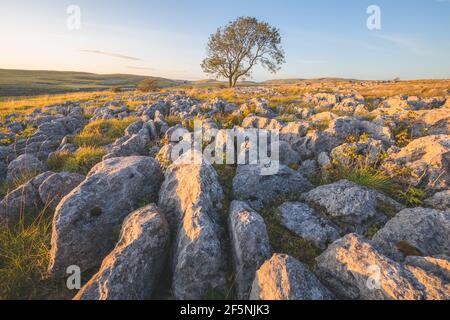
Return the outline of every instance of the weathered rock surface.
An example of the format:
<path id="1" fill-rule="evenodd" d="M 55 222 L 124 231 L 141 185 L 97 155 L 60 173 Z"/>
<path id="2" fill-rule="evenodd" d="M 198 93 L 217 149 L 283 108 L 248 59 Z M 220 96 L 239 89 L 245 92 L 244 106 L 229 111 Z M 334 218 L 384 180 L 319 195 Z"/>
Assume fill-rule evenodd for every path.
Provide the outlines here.
<path id="1" fill-rule="evenodd" d="M 123 225 L 119 242 L 111 253 L 105 258 L 99 271 L 81 290 L 74 299 L 78 300 L 141 300 L 151 298 L 152 293 L 160 278 L 167 256 L 170 238 L 168 224 L 164 216 L 155 205 L 149 205 L 130 214 L 126 219 Z"/>
<path id="2" fill-rule="evenodd" d="M 212 166 L 204 161 L 191 163 L 191 153 L 186 153 L 168 168 L 165 175 L 165 180 L 161 188 L 159 200 L 160 206 L 164 211 L 169 221 L 171 228 L 177 236 L 175 243 L 173 262 L 173 275 L 172 288 L 175 299 L 183 300 L 188 299 L 203 299 L 210 289 L 224 294 L 226 281 L 225 270 L 225 256 L 222 241 L 223 232 L 218 224 L 219 216 L 218 210 L 222 207 L 223 191 L 219 183 L 217 174 Z"/>
<path id="3" fill-rule="evenodd" d="M 230 206 L 229 226 L 231 243 L 231 249 L 233 256 L 234 270 L 236 287 L 238 298 L 242 300 L 248 299 L 256 272 L 259 268 L 271 255 L 271 251 L 269 239 L 264 221 L 262 217 L 248 206 L 245 202 L 233 201 Z"/>
<path id="4" fill-rule="evenodd" d="M 413 275 L 399 264 L 382 255 L 369 243 L 361 237 L 355 234 L 350 234 L 335 242 L 321 255 L 317 258 L 316 273 L 321 281 L 339 298 L 348 299 L 377 300 L 414 300 L 423 299 L 423 293 L 420 286 L 415 280 Z"/>
<path id="5" fill-rule="evenodd" d="M 253 300 L 332 300 L 333 296 L 328 289 L 324 287 L 314 275 L 306 269 L 304 265 L 295 259 L 287 255 L 275 254 L 271 259 L 265 262 L 257 272 L 252 288 L 250 299 Z"/>
<path id="6" fill-rule="evenodd" d="M 437 256 L 435 257 L 408 257 L 405 262 L 405 268 L 412 273 L 417 282 L 422 286 L 425 295 L 425 299 L 430 300 L 450 300 L 450 260 L 448 256 Z"/>
<path id="7" fill-rule="evenodd" d="M 285 166 L 280 166 L 278 173 L 274 175 L 269 175 L 265 176 L 261 174 L 261 167 L 254 165 L 246 165 L 244 166 L 239 166 L 235 177 L 233 180 L 233 192 L 236 199 L 248 202 L 255 210 L 259 210 L 270 203 L 287 196 L 293 195 L 298 196 L 314 188 L 311 183 L 299 173 Z"/>
<path id="8" fill-rule="evenodd" d="M 409 169 L 408 174 L 404 176 L 405 182 L 415 186 L 420 186 L 431 191 L 439 192 L 450 188 L 450 135 L 436 135 L 421 138 L 414 140 L 407 146 L 403 148 L 398 152 L 390 155 L 383 165 L 388 172 L 391 173 L 400 170 Z"/>
<path id="9" fill-rule="evenodd" d="M 400 212 L 392 219 L 380 230 L 376 233 L 373 239 L 374 243 L 380 247 L 386 254 L 394 259 L 401 261 L 407 256 L 412 255 L 419 255 L 430 256 L 450 253 L 450 211 L 441 211 L 430 209 L 418 208 L 406 209 Z"/>
<path id="10" fill-rule="evenodd" d="M 446 190 L 435 194 L 430 198 L 425 200 L 424 202 L 426 206 L 439 210 L 450 210 L 450 190 Z"/>
<path id="11" fill-rule="evenodd" d="M 36 175 L 44 171 L 45 171 L 45 167 L 43 163 L 38 159 L 34 156 L 30 154 L 23 154 L 15 159 L 9 163 L 7 171 L 7 181 L 11 182 L 15 180 L 19 179 L 24 176 L 32 175 L 32 174 Z"/>
<path id="12" fill-rule="evenodd" d="M 191 153 L 185 153 L 167 169 L 164 180 L 159 195 L 159 205 L 164 211 L 172 228 L 177 229 L 181 223 L 185 213 L 198 207 L 202 209 L 214 221 L 218 221 L 218 212 L 222 207 L 223 191 L 218 179 L 217 174 L 212 165 L 202 160 L 192 163 L 191 158 Z"/>
<path id="13" fill-rule="evenodd" d="M 125 218 L 136 206 L 139 200 L 145 197 L 149 199 L 156 197 L 162 180 L 162 174 L 158 163 L 152 157 L 127 157 L 123 158 L 115 158 L 104 161 L 95 166 L 88 175 L 85 181 L 64 198 L 56 209 L 53 225 L 51 256 L 49 271 L 53 277 L 64 277 L 67 266 L 78 265 L 83 271 L 98 265 L 111 250 L 117 237 L 116 233 Z"/>
<path id="14" fill-rule="evenodd" d="M 389 217 L 400 211 L 404 207 L 395 201 L 384 195 L 376 191 L 356 184 L 346 180 L 342 180 L 338 182 L 330 185 L 321 186 L 303 195 L 302 198 L 308 205 L 324 215 L 340 227 L 341 231 L 345 233 L 352 232 L 364 233 L 367 227 L 366 222 L 373 221 L 380 223 L 385 223 Z"/>
<path id="15" fill-rule="evenodd" d="M 54 174 L 53 172 L 47 172 L 37 176 L 6 195 L 0 202 L 0 224 L 5 225 L 12 225 L 20 220 L 20 219 L 39 212 L 44 207 L 44 203 L 42 201 L 38 190 L 40 185 L 50 176 Z"/>
<path id="16" fill-rule="evenodd" d="M 75 173 L 60 172 L 50 175 L 39 187 L 38 191 L 43 205 L 52 209 L 56 209 L 56 207 L 64 196 L 65 196 L 78 186 L 85 178 L 85 176 Z"/>
<path id="17" fill-rule="evenodd" d="M 339 234 L 337 230 L 326 221 L 317 216 L 314 210 L 303 203 L 293 202 L 287 202 L 278 208 L 280 215 L 281 222 L 285 227 L 304 239 L 311 241 L 319 248 L 325 249 L 327 244 L 339 238 Z"/>

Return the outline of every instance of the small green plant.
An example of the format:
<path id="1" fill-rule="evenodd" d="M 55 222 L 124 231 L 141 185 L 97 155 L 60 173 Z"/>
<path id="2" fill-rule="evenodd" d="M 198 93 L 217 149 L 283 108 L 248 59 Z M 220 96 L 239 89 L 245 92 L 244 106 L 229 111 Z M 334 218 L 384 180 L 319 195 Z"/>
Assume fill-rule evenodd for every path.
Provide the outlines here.
<path id="1" fill-rule="evenodd" d="M 400 190 L 397 192 L 397 196 L 399 200 L 406 204 L 407 206 L 414 207 L 422 206 L 424 198 L 426 197 L 426 193 L 422 190 L 413 187 L 409 187 L 404 191 Z"/>
<path id="2" fill-rule="evenodd" d="M 293 122 L 297 120 L 297 118 L 293 115 L 289 114 L 286 114 L 279 116 L 275 119 L 282 122 Z"/>
<path id="3" fill-rule="evenodd" d="M 339 173 L 340 176 L 359 185 L 363 186 L 383 192 L 391 195 L 395 187 L 394 183 L 392 179 L 381 172 L 367 168 L 356 168 L 354 169 L 342 169 Z"/>
<path id="4" fill-rule="evenodd" d="M 330 125 L 330 121 L 326 120 L 324 120 L 322 121 L 314 122 L 310 128 L 310 130 L 324 131 L 328 129 Z"/>
<path id="5" fill-rule="evenodd" d="M 178 124 L 180 124 L 181 121 L 179 117 L 175 115 L 169 115 L 165 117 L 165 121 L 170 127 L 174 126 Z"/>
<path id="6" fill-rule="evenodd" d="M 20 139 L 27 138 L 33 135 L 36 131 L 37 130 L 33 127 L 29 125 L 28 124 L 25 128 L 16 135 L 16 139 Z"/>
<path id="7" fill-rule="evenodd" d="M 403 147 L 407 146 L 412 140 L 411 133 L 411 128 L 408 124 L 404 123 L 400 123 L 392 130 L 398 147 Z"/>
<path id="8" fill-rule="evenodd" d="M 285 254 L 287 254 L 301 261 L 311 268 L 315 265 L 315 259 L 319 253 L 318 249 L 309 241 L 301 238 L 283 226 L 279 220 L 278 209 L 275 207 L 264 209 L 261 213 L 266 223 L 267 230 L 271 246 L 274 252 Z"/>

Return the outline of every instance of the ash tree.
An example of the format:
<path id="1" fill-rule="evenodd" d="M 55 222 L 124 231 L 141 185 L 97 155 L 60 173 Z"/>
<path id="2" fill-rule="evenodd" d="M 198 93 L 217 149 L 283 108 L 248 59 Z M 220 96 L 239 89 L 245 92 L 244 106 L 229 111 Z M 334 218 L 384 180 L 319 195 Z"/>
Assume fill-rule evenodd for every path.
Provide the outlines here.
<path id="1" fill-rule="evenodd" d="M 265 69 L 272 73 L 276 73 L 285 61 L 285 57 L 284 52 L 281 46 L 281 38 L 279 30 L 265 22 L 261 22 L 252 17 L 240 17 L 223 28 L 219 28 L 216 32 L 210 36 L 207 48 L 207 56 L 203 61 L 201 66 L 204 72 L 208 74 L 213 75 L 217 78 L 223 78 L 228 79 L 229 87 L 235 87 L 238 80 L 251 77 L 252 70 L 256 65 L 260 65 Z"/>

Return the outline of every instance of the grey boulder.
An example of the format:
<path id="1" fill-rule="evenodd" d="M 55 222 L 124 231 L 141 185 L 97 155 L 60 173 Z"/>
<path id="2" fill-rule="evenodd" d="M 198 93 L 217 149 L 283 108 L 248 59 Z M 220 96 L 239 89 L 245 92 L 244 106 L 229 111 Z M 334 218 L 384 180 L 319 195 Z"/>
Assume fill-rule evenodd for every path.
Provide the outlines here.
<path id="1" fill-rule="evenodd" d="M 333 295 L 327 288 L 322 285 L 315 275 L 308 271 L 302 263 L 295 259 L 289 256 L 280 254 L 275 254 L 271 259 L 265 262 L 257 272 L 252 288 L 250 300 L 329 300 L 333 299 Z"/>
<path id="2" fill-rule="evenodd" d="M 135 208 L 139 201 L 145 197 L 149 200 L 156 198 L 162 179 L 162 173 L 157 161 L 149 157 L 127 157 L 109 159 L 98 164 L 93 168 L 83 182 L 61 201 L 57 208 L 54 216 L 49 271 L 52 277 L 64 277 L 67 266 L 76 265 L 83 271 L 99 265 L 105 256 L 111 251 L 117 238 L 117 233 L 125 217 Z"/>
<path id="3" fill-rule="evenodd" d="M 340 227 L 341 231 L 345 233 L 352 232 L 364 233 L 367 228 L 367 222 L 374 221 L 380 224 L 384 224 L 389 218 L 404 208 L 404 207 L 392 199 L 379 192 L 356 184 L 346 180 L 342 180 L 336 183 L 319 187 L 303 195 L 302 198 L 308 205 L 323 214 L 333 222 Z"/>
<path id="4" fill-rule="evenodd" d="M 317 216 L 315 211 L 305 204 L 296 202 L 287 202 L 278 208 L 280 216 L 281 223 L 287 228 L 299 236 L 314 243 L 318 248 L 325 249 L 328 243 L 330 243 L 339 238 L 339 233 L 333 226 L 323 219 Z"/>
<path id="5" fill-rule="evenodd" d="M 420 286 L 416 281 L 411 273 L 405 269 L 398 263 L 386 257 L 378 251 L 366 240 L 360 236 L 355 234 L 350 234 L 333 243 L 326 251 L 316 258 L 316 273 L 321 281 L 339 298 L 343 299 L 364 300 L 416 300 L 423 299 L 423 293 Z"/>
<path id="6" fill-rule="evenodd" d="M 130 214 L 126 219 L 123 225 L 119 242 L 111 253 L 105 258 L 99 271 L 80 291 L 74 300 L 141 300 L 150 298 L 159 280 L 166 261 L 170 238 L 168 224 L 164 216 L 155 205 L 149 205 Z"/>
<path id="7" fill-rule="evenodd" d="M 39 187 L 38 191 L 43 205 L 52 209 L 56 209 L 56 207 L 65 195 L 69 193 L 79 185 L 85 178 L 85 176 L 75 173 L 62 172 L 53 174 L 46 179 Z"/>
<path id="8" fill-rule="evenodd" d="M 26 218 L 36 213 L 44 207 L 44 205 L 40 198 L 39 187 L 48 177 L 54 174 L 53 172 L 46 172 L 32 179 L 6 195 L 0 202 L 0 225 L 8 225 L 10 226 L 16 223 L 22 218 Z"/>
<path id="9" fill-rule="evenodd" d="M 238 298 L 242 300 L 248 299 L 256 272 L 259 268 L 271 255 L 271 251 L 269 239 L 264 221 L 262 217 L 248 206 L 245 202 L 233 201 L 230 206 L 230 213 L 228 222 L 229 226 L 235 278 L 236 287 Z"/>
<path id="10" fill-rule="evenodd" d="M 448 254 L 450 250 L 450 211 L 443 211 L 421 208 L 415 208 L 413 209 L 406 209 L 400 212 L 375 234 L 373 241 L 378 246 L 390 257 L 396 260 L 402 261 L 406 256 L 413 255 L 419 255 L 430 256 L 442 254 Z"/>
<path id="11" fill-rule="evenodd" d="M 30 154 L 23 154 L 15 159 L 9 163 L 7 171 L 7 181 L 11 182 L 18 179 L 22 178 L 23 176 L 36 175 L 44 171 L 45 167 L 43 163 L 38 159 L 34 156 Z"/>
<path id="12" fill-rule="evenodd" d="M 219 183 L 217 174 L 211 164 L 204 161 L 193 162 L 190 153 L 186 153 L 171 165 L 166 171 L 165 180 L 160 190 L 159 205 L 166 215 L 172 230 L 176 236 L 172 266 L 173 266 L 173 275 L 172 288 L 175 299 L 181 300 L 190 299 L 203 299 L 212 290 L 221 294 L 225 294 L 225 285 L 226 281 L 225 270 L 225 256 L 222 241 L 223 232 L 219 224 L 219 210 L 222 205 L 223 191 Z"/>
<path id="13" fill-rule="evenodd" d="M 304 193 L 310 191 L 313 187 L 311 183 L 299 173 L 286 166 L 281 166 L 276 174 L 272 175 L 262 175 L 260 166 L 255 165 L 246 165 L 238 167 L 236 175 L 232 182 L 235 199 L 248 202 L 255 210 L 259 210 L 276 201 L 292 195 L 299 196 Z"/>

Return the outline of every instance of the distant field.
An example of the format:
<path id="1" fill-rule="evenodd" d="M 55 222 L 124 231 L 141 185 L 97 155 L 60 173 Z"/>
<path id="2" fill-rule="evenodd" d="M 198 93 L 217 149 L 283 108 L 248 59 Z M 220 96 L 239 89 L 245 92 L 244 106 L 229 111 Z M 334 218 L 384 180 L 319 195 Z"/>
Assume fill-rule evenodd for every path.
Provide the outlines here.
<path id="1" fill-rule="evenodd" d="M 21 96 L 28 96 L 88 91 L 99 91 L 108 89 L 114 86 L 117 86 L 131 89 L 136 87 L 141 80 L 152 77 L 119 74 L 101 75 L 89 73 L 75 72 L 41 71 L 15 70 L 0 69 L 0 97 Z M 158 81 L 157 85 L 161 87 L 179 86 L 180 82 L 162 78 L 156 78 Z"/>

